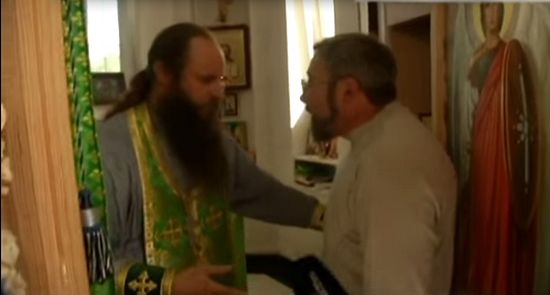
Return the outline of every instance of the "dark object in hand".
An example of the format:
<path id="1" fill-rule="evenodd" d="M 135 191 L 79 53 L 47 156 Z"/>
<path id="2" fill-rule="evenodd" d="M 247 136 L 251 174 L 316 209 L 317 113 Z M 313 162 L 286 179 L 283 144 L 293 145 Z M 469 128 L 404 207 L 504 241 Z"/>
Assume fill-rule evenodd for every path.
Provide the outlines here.
<path id="1" fill-rule="evenodd" d="M 280 255 L 261 255 L 247 254 L 247 265 L 248 273 L 264 274 L 292 289 L 295 295 L 348 295 L 340 284 L 324 264 L 316 256 L 307 256 L 294 261 Z"/>

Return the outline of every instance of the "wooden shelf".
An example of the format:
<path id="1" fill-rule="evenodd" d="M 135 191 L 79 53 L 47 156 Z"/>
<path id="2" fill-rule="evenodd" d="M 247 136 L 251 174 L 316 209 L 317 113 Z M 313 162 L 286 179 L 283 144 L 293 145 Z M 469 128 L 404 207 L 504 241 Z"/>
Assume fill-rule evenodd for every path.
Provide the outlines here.
<path id="1" fill-rule="evenodd" d="M 314 155 L 297 155 L 299 156 L 295 156 L 295 160 L 298 161 L 302 161 L 314 163 L 327 165 L 336 166 L 338 165 L 338 159 L 326 158 L 322 158 L 318 156 Z"/>
<path id="2" fill-rule="evenodd" d="M 327 202 L 331 191 L 332 189 L 333 183 L 318 183 L 313 186 L 310 187 L 295 183 L 294 186 L 297 189 L 302 192 L 315 197 L 319 200 L 323 202 Z"/>

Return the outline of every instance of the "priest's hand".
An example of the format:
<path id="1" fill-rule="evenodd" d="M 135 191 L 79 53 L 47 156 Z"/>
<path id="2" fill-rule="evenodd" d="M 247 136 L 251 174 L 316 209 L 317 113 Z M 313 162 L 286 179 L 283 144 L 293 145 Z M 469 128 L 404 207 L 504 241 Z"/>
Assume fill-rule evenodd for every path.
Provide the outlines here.
<path id="1" fill-rule="evenodd" d="M 175 274 L 172 284 L 172 290 L 171 295 L 247 295 L 244 291 L 238 289 L 225 286 L 213 280 L 211 276 L 223 275 L 231 272 L 232 266 L 200 265 L 183 270 Z"/>

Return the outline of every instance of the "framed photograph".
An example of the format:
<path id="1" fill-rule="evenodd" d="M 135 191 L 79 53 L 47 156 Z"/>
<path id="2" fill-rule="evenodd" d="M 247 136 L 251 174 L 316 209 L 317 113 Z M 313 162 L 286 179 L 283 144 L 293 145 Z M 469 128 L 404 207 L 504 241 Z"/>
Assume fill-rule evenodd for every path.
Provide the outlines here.
<path id="1" fill-rule="evenodd" d="M 99 105 L 112 104 L 118 102 L 123 94 L 126 90 L 124 75 L 123 73 L 92 73 L 92 91 L 93 101 L 95 105 Z"/>
<path id="2" fill-rule="evenodd" d="M 209 29 L 213 34 L 219 43 L 224 52 L 226 63 L 226 68 L 225 75 L 227 79 L 227 89 L 233 90 L 238 89 L 245 89 L 250 88 L 251 80 L 249 41 L 249 31 L 247 25 L 234 25 L 230 26 L 224 26 L 210 27 Z"/>
<path id="3" fill-rule="evenodd" d="M 230 93 L 226 94 L 224 99 L 223 102 L 223 116 L 226 117 L 237 116 L 238 114 L 238 98 L 236 93 Z"/>
<path id="4" fill-rule="evenodd" d="M 227 122 L 223 122 L 224 126 L 224 127 L 235 140 L 243 149 L 248 151 L 248 142 L 247 133 L 246 122 L 242 121 L 225 121 Z"/>

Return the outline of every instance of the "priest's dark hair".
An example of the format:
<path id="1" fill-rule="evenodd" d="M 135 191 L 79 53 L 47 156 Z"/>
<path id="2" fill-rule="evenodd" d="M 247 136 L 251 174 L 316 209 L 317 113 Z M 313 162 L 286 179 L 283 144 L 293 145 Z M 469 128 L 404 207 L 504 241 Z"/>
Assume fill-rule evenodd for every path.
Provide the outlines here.
<path id="1" fill-rule="evenodd" d="M 107 117 L 110 117 L 118 113 L 123 112 L 147 100 L 155 82 L 156 78 L 153 69 L 153 65 L 157 62 L 162 62 L 165 67 L 174 77 L 179 78 L 186 66 L 189 53 L 191 40 L 197 37 L 202 37 L 208 39 L 213 39 L 208 30 L 198 25 L 190 23 L 178 23 L 167 28 L 162 31 L 156 36 L 148 53 L 148 60 L 146 68 L 137 73 L 131 80 L 129 88 L 125 94 L 123 100 L 114 107 L 109 113 Z"/>

